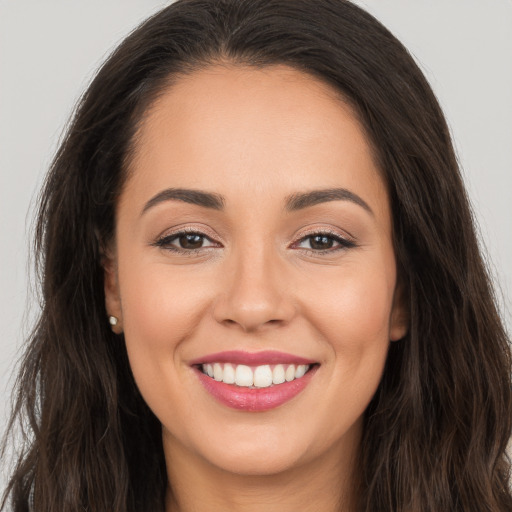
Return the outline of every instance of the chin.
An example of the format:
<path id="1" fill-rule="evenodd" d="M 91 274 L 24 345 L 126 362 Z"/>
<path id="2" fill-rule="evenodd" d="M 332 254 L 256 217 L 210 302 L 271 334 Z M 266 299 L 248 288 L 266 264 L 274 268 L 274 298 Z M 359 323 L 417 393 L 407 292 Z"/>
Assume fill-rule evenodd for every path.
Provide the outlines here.
<path id="1" fill-rule="evenodd" d="M 190 463 L 202 465 L 232 474 L 243 476 L 269 476 L 288 471 L 304 463 L 307 458 L 307 454 L 322 450 L 321 446 L 315 446 L 315 436 L 308 440 L 303 429 L 297 432 L 288 428 L 281 422 L 277 424 L 266 424 L 262 423 L 249 425 L 240 422 L 229 425 L 224 424 L 213 426 L 207 432 L 203 429 L 188 429 L 186 433 L 184 431 L 172 433 L 164 428 L 164 441 L 171 460 L 177 458 L 188 458 Z"/>
<path id="2" fill-rule="evenodd" d="M 246 446 L 241 448 L 233 447 L 220 453 L 211 453 L 207 454 L 209 463 L 224 471 L 242 476 L 270 476 L 289 471 L 299 466 L 301 457 L 297 454 L 297 449 L 291 450 L 284 450 L 276 446 L 261 448 L 259 444 L 256 444 L 251 447 Z"/>

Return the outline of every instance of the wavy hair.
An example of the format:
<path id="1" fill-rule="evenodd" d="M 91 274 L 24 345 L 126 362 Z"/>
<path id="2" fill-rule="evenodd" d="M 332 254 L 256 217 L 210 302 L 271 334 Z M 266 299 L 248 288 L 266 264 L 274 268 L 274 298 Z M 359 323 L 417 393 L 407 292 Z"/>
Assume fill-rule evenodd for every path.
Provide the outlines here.
<path id="1" fill-rule="evenodd" d="M 331 85 L 357 112 L 389 190 L 399 278 L 407 291 L 410 325 L 408 336 L 391 346 L 382 380 L 365 414 L 361 459 L 360 512 L 511 511 L 512 507 L 506 446 L 512 429 L 511 360 L 508 337 L 499 318 L 488 273 L 480 255 L 472 215 L 445 120 L 427 80 L 401 43 L 371 15 L 346 0 L 178 0 L 144 22 L 110 55 L 82 97 L 52 165 L 40 198 L 34 247 L 43 300 L 42 313 L 28 341 L 17 382 L 10 432 L 21 422 L 23 439 L 1 509 L 11 506 L 14 512 L 28 511 L 35 502 L 37 512 L 78 511 L 153 512 L 164 509 L 166 478 L 159 422 L 142 399 L 133 380 L 122 336 L 113 335 L 106 319 L 103 286 L 102 248 L 114 234 L 116 201 L 122 189 L 140 121 L 156 97 L 182 75 L 218 62 L 257 67 L 285 64 Z"/>

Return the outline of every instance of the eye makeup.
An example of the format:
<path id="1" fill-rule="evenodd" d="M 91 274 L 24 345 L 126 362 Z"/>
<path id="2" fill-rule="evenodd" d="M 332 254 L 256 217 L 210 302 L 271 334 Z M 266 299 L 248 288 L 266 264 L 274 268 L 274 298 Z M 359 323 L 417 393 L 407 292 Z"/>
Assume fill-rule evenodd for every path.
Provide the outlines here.
<path id="1" fill-rule="evenodd" d="M 204 251 L 223 247 L 220 243 L 213 240 L 206 234 L 194 228 L 185 228 L 173 233 L 167 234 L 157 239 L 152 245 L 174 253 L 190 256 Z M 301 236 L 291 244 L 291 248 L 295 250 L 302 250 L 311 255 L 324 255 L 356 247 L 356 243 L 353 239 L 346 238 L 333 231 L 322 229 L 318 229 Z M 308 243 L 309 247 L 301 247 L 304 243 Z M 210 245 L 204 245 L 205 242 Z"/>

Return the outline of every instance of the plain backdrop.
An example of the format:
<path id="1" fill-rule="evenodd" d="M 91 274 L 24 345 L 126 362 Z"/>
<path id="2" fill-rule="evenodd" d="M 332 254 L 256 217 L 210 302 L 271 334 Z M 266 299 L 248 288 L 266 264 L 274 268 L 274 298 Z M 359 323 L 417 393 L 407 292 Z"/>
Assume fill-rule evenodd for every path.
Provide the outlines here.
<path id="1" fill-rule="evenodd" d="M 117 43 L 143 19 L 170 2 L 149 0 L 0 0 L 0 354 L 0 433 L 4 430 L 11 387 L 14 381 L 12 372 L 24 339 L 39 311 L 34 292 L 31 288 L 30 235 L 35 199 L 72 108 L 100 64 Z M 365 0 L 358 2 L 384 23 L 409 49 L 424 71 L 440 101 L 449 122 L 480 230 L 481 241 L 494 277 L 504 316 L 510 332 L 512 321 L 512 0 Z M 0 490 L 4 487 L 0 474 Z"/>

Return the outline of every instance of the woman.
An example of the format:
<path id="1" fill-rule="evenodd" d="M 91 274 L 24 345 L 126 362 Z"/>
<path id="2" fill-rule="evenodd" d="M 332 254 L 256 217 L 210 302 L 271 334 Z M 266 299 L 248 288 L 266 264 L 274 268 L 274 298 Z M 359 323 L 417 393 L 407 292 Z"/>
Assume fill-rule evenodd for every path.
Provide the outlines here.
<path id="1" fill-rule="evenodd" d="M 428 84 L 402 45 L 370 15 L 346 1 L 181 0 L 164 9 L 131 34 L 106 62 L 84 96 L 50 171 L 40 204 L 37 239 L 45 309 L 27 348 L 14 418 L 26 412 L 33 432 L 13 474 L 7 496 L 14 510 L 112 510 L 116 511 L 261 510 L 383 511 L 512 510 L 506 449 L 511 427 L 510 352 L 478 249 L 470 212 L 444 118 Z"/>

